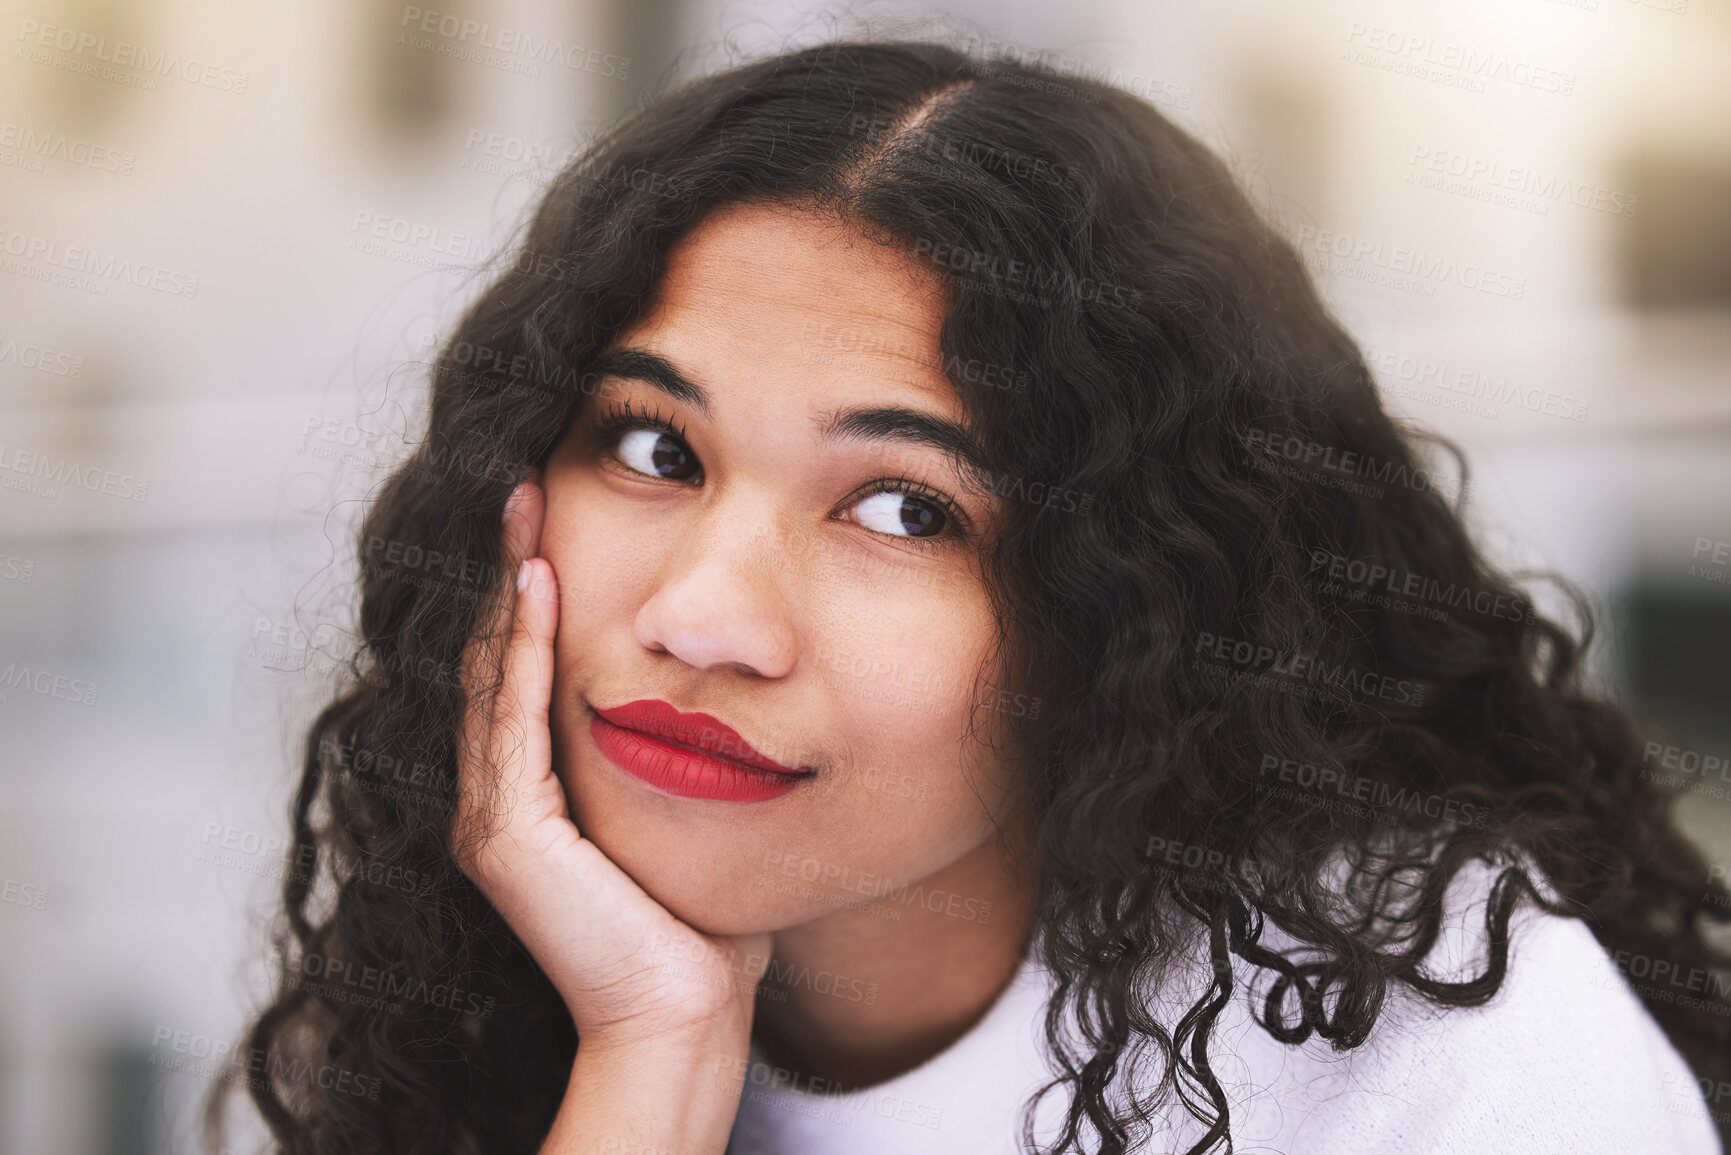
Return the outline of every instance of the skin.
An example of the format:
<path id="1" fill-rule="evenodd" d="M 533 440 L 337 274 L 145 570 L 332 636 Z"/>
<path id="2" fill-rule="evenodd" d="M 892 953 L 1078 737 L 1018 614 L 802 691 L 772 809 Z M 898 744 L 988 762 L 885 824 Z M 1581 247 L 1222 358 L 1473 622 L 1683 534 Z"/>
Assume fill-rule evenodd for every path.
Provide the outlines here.
<path id="1" fill-rule="evenodd" d="M 946 1047 L 983 1016 L 1018 966 L 1033 919 L 1027 816 L 994 749 L 1008 710 L 981 565 L 1002 510 L 944 449 L 905 440 L 819 436 L 824 419 L 844 409 L 902 407 L 964 426 L 966 414 L 937 361 L 944 287 L 903 251 L 871 243 L 831 216 L 785 206 L 735 206 L 716 211 L 675 247 L 648 311 L 610 346 L 659 355 L 707 396 L 677 399 L 631 371 L 605 375 L 540 476 L 519 487 L 506 511 L 507 553 L 527 560 L 503 658 L 501 692 L 465 724 L 464 795 L 453 834 L 491 833 L 464 863 L 565 997 L 582 1039 L 569 1093 L 546 1151 L 625 1136 L 693 1150 L 723 1150 L 753 1037 L 777 1065 L 854 1087 L 893 1078 Z M 592 712 L 647 697 L 715 715 L 771 759 L 816 773 L 788 795 L 760 803 L 667 796 L 612 764 L 589 737 Z M 592 419 L 609 411 L 663 416 L 684 433 L 677 443 L 629 430 L 600 434 Z M 696 476 L 653 475 L 656 444 L 696 458 Z M 922 540 L 902 527 L 910 510 L 946 519 L 950 528 Z M 918 491 L 909 506 L 907 476 L 953 501 L 951 512 Z M 630 1120 L 668 1120 L 652 1137 Z"/>

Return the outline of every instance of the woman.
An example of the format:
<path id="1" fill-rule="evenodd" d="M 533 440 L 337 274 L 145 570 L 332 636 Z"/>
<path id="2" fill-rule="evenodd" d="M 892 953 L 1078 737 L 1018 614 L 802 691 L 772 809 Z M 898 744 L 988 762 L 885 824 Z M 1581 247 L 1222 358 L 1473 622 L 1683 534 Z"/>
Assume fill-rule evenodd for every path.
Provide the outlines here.
<path id="1" fill-rule="evenodd" d="M 1703 1100 L 1722 1079 L 1726 1001 L 1701 924 L 1727 896 L 1645 781 L 1629 721 L 1581 690 L 1581 640 L 1542 616 L 1471 544 L 1443 480 L 1383 412 L 1361 355 L 1322 306 L 1294 251 L 1261 222 L 1219 161 L 1141 102 L 1104 86 L 924 44 L 835 44 L 702 79 L 637 114 L 561 175 L 539 207 L 518 258 L 473 305 L 435 364 L 429 436 L 371 507 L 355 679 L 309 734 L 295 822 L 279 992 L 250 1032 L 253 1099 L 285 1152 L 1374 1151 L 1719 1150 Z M 1714 979 L 1691 1000 L 1639 999 L 1620 973 L 1635 956 Z M 316 1063 L 381 1091 L 375 1098 L 297 1074 Z M 434 881 L 412 889 L 379 883 L 392 869 Z"/>

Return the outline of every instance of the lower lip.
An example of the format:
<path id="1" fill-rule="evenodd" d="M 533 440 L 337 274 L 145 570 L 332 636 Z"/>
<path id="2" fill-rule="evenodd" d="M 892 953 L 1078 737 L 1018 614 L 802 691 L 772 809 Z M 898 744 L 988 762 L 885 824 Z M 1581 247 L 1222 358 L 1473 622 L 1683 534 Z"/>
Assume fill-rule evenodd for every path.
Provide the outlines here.
<path id="1" fill-rule="evenodd" d="M 666 793 L 687 798 L 743 802 L 766 801 L 789 793 L 812 775 L 808 772 L 790 775 L 756 769 L 610 723 L 596 714 L 589 725 L 592 737 L 603 754 L 624 771 Z"/>

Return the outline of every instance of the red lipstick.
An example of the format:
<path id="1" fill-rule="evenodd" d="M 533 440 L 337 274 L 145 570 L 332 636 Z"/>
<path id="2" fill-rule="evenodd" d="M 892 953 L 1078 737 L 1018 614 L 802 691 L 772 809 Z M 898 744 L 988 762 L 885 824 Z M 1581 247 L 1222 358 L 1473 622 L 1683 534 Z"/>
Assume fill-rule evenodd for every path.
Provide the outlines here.
<path id="1" fill-rule="evenodd" d="M 684 713 L 662 700 L 643 699 L 605 710 L 597 708 L 589 730 L 600 751 L 620 768 L 664 792 L 683 797 L 730 801 L 764 801 L 788 793 L 813 774 L 811 768 L 787 768 L 755 751 L 733 728 L 702 712 Z"/>

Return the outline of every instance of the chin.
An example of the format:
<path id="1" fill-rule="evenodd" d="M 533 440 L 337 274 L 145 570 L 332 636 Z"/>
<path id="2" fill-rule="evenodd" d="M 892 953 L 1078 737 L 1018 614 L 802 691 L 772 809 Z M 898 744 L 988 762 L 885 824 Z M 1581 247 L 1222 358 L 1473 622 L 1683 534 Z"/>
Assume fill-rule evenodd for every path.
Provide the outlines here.
<path id="1" fill-rule="evenodd" d="M 775 931 L 803 923 L 833 908 L 777 889 L 778 876 L 765 868 L 761 844 L 734 825 L 713 822 L 693 823 L 672 818 L 637 792 L 601 774 L 598 781 L 579 770 L 560 774 L 579 831 L 674 917 L 702 933 L 727 936 Z"/>
<path id="2" fill-rule="evenodd" d="M 778 909 L 788 900 L 766 887 L 752 887 L 749 880 L 719 885 L 715 879 L 701 880 L 685 876 L 676 869 L 660 871 L 667 877 L 648 879 L 634 877 L 647 893 L 683 923 L 702 933 L 714 936 L 730 936 L 774 931 L 804 920 L 800 912 Z"/>
<path id="3" fill-rule="evenodd" d="M 724 907 L 700 906 L 688 908 L 671 904 L 663 904 L 682 922 L 700 933 L 715 937 L 727 937 L 775 931 L 782 928 L 769 921 Z"/>
<path id="4" fill-rule="evenodd" d="M 772 876 L 760 869 L 754 869 L 750 857 L 741 854 L 738 846 L 726 847 L 721 854 L 709 855 L 689 841 L 674 851 L 671 839 L 657 836 L 647 838 L 608 828 L 604 821 L 584 833 L 646 893 L 679 920 L 701 932 L 713 935 L 735 935 L 770 931 L 805 920 L 809 915 L 787 908 L 798 903 L 765 884 Z"/>

